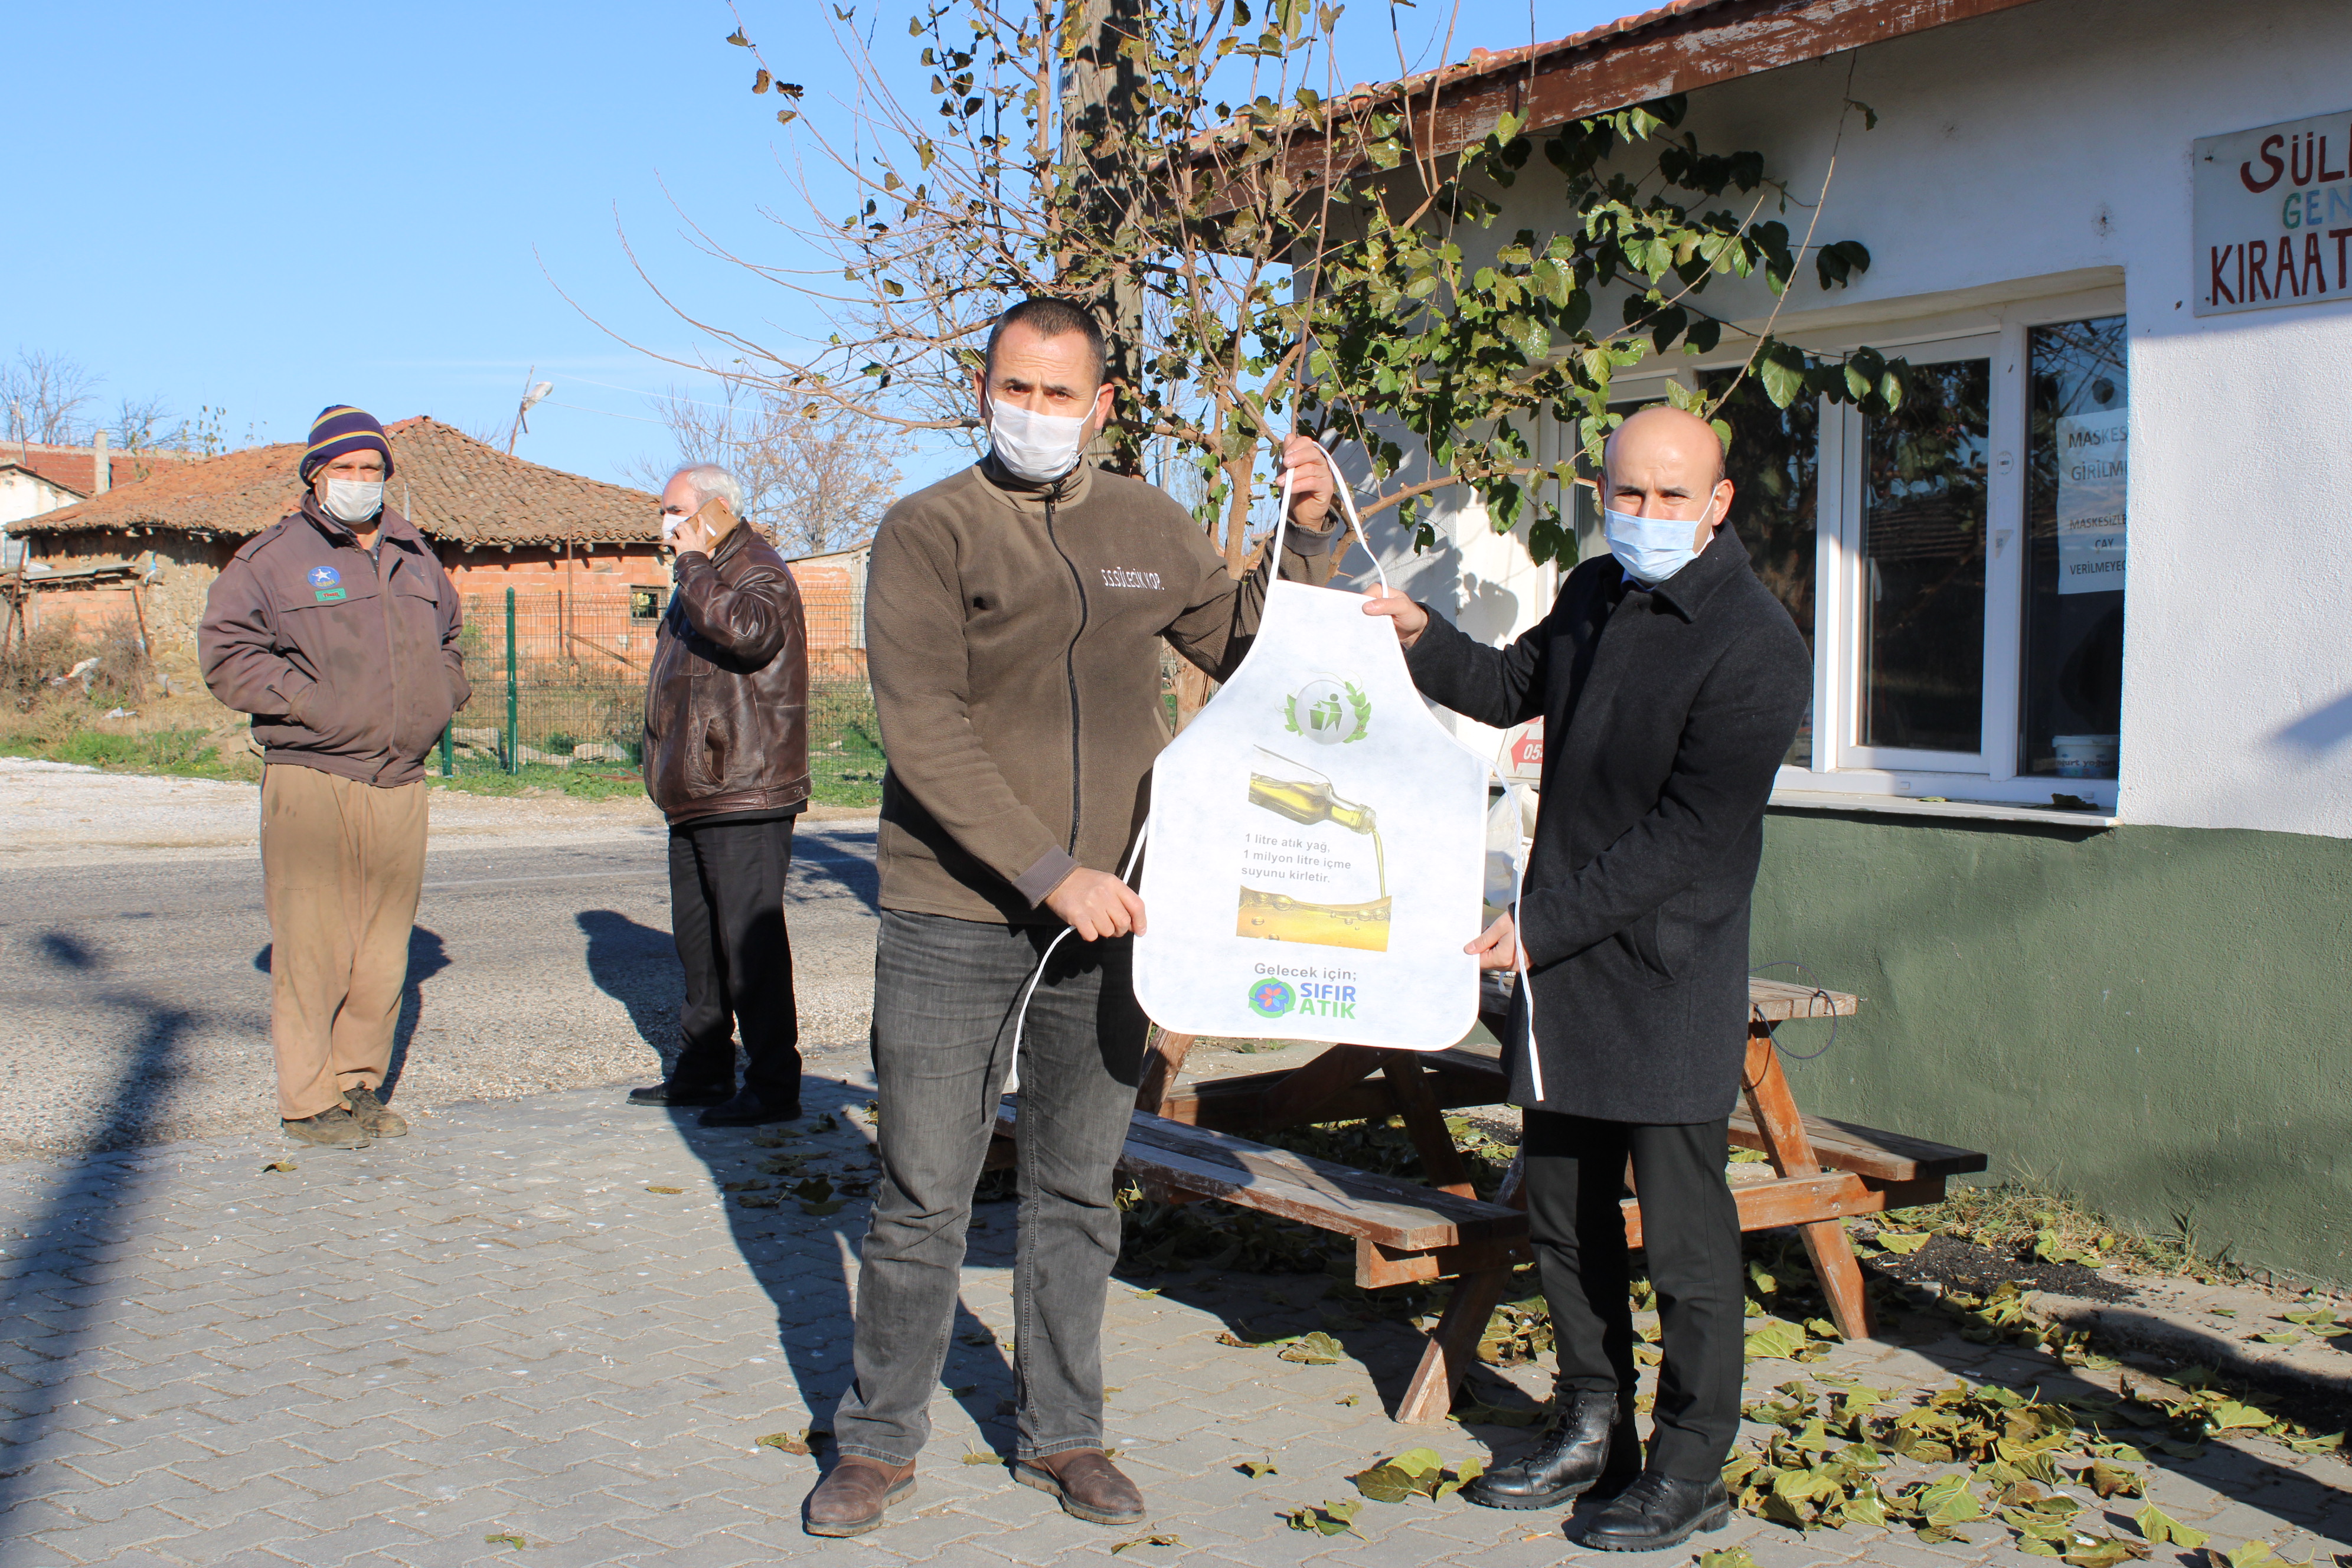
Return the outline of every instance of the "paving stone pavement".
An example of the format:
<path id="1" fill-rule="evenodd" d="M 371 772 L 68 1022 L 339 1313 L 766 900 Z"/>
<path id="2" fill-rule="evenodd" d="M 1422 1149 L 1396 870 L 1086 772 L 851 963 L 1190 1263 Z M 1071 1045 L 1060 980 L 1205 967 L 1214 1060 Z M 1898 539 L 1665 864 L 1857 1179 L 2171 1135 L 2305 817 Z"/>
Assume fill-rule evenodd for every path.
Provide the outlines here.
<path id="1" fill-rule="evenodd" d="M 573 1090 L 420 1115 L 413 1136 L 356 1153 L 294 1149 L 258 1131 L 85 1158 L 19 1161 L 1 1201 L 0 1564 L 729 1564 L 793 1561 L 998 1564 L 1107 1560 L 1120 1542 L 1167 1533 L 1181 1544 L 1133 1546 L 1123 1563 L 1515 1564 L 1591 1559 L 1557 1513 L 1503 1514 L 1462 1504 L 1365 1505 L 1357 1533 L 1327 1538 L 1287 1529 L 1280 1510 L 1351 1494 L 1343 1478 L 1385 1454 L 1430 1442 L 1451 1460 L 1526 1441 L 1525 1431 L 1399 1428 L 1385 1418 L 1415 1352 L 1407 1326 L 1329 1316 L 1319 1278 L 1216 1275 L 1114 1281 L 1107 1342 L 1113 1437 L 1156 1510 L 1148 1527 L 1114 1532 L 1066 1518 L 995 1464 L 958 1461 L 1008 1447 L 1011 1203 L 983 1205 L 919 1497 L 884 1531 L 847 1542 L 805 1537 L 798 1516 L 817 1461 L 757 1445 L 761 1436 L 826 1426 L 846 1381 L 846 1313 L 865 1205 L 748 1207 L 719 1184 L 756 1179 L 759 1132 L 712 1132 L 617 1103 L 618 1090 Z M 2324 1563 L 2352 1542 L 2352 1468 L 2255 1439 L 2147 1468 L 2153 1500 L 2230 1548 L 2253 1537 Z M 1974 1545 L 1921 1546 L 1908 1533 L 1793 1532 L 1746 1519 L 1693 1546 L 1746 1545 L 1761 1568 L 1851 1563 L 1919 1568 L 2029 1562 L 1983 1526 Z M 1992 1375 L 2063 1393 L 2078 1376 L 2041 1357 L 1948 1340 L 1843 1346 L 1811 1368 L 1901 1389 Z M 835 1122 L 788 1142 L 838 1184 L 866 1168 L 866 1085 L 847 1072 L 810 1080 L 809 1106 Z M 1318 1368 L 1216 1342 L 1223 1331 L 1327 1321 L 1353 1359 Z M 1483 1374 L 1489 1402 L 1526 1401 L 1541 1373 Z M 1752 1394 L 1801 1369 L 1755 1363 Z M 1279 1472 L 1251 1480 L 1240 1462 L 1272 1458 Z"/>

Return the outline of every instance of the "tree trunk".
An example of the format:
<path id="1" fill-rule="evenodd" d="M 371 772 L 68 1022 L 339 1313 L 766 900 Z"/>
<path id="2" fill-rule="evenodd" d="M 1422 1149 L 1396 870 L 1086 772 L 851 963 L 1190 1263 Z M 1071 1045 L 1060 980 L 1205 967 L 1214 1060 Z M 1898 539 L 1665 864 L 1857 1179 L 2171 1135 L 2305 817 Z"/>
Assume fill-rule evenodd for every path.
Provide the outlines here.
<path id="1" fill-rule="evenodd" d="M 1066 163 L 1083 163 L 1093 197 L 1087 221 L 1097 228 L 1097 252 L 1118 249 L 1118 239 L 1139 234 L 1140 193 L 1135 185 L 1142 162 L 1140 139 L 1144 103 L 1139 69 L 1118 47 L 1123 39 L 1142 36 L 1145 0 L 1067 0 L 1079 10 L 1079 48 L 1065 71 L 1062 94 L 1063 156 Z M 1091 305 L 1108 342 L 1106 378 L 1118 389 L 1113 417 L 1090 456 L 1115 473 L 1142 475 L 1145 424 L 1139 395 L 1143 383 L 1144 293 L 1132 270 L 1136 258 L 1119 253 L 1096 283 Z"/>

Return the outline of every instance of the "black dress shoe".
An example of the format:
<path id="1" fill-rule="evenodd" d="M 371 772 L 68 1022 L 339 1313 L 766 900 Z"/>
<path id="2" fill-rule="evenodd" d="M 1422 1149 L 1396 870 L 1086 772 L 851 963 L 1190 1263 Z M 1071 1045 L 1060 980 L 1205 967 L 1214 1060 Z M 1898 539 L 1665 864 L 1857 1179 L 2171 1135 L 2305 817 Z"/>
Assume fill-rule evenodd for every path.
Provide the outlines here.
<path id="1" fill-rule="evenodd" d="M 1626 1489 L 1594 1511 L 1584 1530 L 1581 1544 L 1592 1550 L 1618 1552 L 1655 1552 L 1677 1546 L 1695 1532 L 1721 1531 L 1730 1522 L 1728 1495 L 1720 1479 L 1701 1482 L 1680 1479 L 1654 1470 L 1644 1470 Z"/>
<path id="2" fill-rule="evenodd" d="M 684 1083 L 671 1078 L 658 1084 L 632 1089 L 627 1096 L 628 1104 L 656 1107 L 712 1107 L 725 1103 L 733 1092 L 731 1084 L 722 1082 L 704 1084 Z"/>
<path id="3" fill-rule="evenodd" d="M 698 1121 L 700 1126 L 712 1128 L 754 1126 L 795 1120 L 803 1114 L 798 1100 L 782 1100 L 771 1098 L 747 1086 L 723 1103 L 705 1111 Z"/>
<path id="4" fill-rule="evenodd" d="M 1591 1489 L 1609 1468 L 1612 1431 L 1618 1417 L 1619 1399 L 1614 1392 L 1578 1391 L 1565 1394 L 1565 1410 L 1534 1449 L 1509 1464 L 1486 1472 L 1463 1489 L 1462 1496 L 1477 1505 L 1511 1510 L 1533 1510 L 1561 1506 Z"/>

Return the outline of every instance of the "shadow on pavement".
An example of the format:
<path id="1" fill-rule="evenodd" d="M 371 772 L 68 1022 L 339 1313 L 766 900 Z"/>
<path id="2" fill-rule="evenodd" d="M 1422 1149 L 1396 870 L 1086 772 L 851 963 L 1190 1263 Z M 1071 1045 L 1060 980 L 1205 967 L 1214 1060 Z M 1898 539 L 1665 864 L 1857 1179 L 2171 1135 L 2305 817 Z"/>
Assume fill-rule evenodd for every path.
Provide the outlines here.
<path id="1" fill-rule="evenodd" d="M 389 1100 L 396 1089 L 421 1013 L 421 984 L 447 968 L 450 963 L 444 939 L 437 933 L 420 925 L 411 928 L 407 968 L 392 1049 L 380 1096 Z"/>
<path id="2" fill-rule="evenodd" d="M 656 1053 L 664 1075 L 677 1053 L 682 984 L 674 942 L 670 932 L 644 925 L 617 911 L 601 909 L 579 911 L 573 918 L 587 939 L 585 961 L 594 984 L 623 1005 L 636 1033 Z"/>
<path id="3" fill-rule="evenodd" d="M 183 1040 L 205 1019 L 200 1013 L 106 983 L 111 961 L 103 950 L 53 930 L 37 938 L 34 946 L 47 965 L 90 978 L 89 1011 L 127 1027 L 112 1091 L 85 1110 L 92 1119 L 78 1153 L 58 1158 L 49 1191 L 16 1212 L 0 1277 L 5 1303 L 0 1341 L 22 1351 L 10 1358 L 11 1388 L 0 1407 L 0 1521 L 20 1501 L 43 1494 L 42 1445 L 52 1415 L 66 1405 L 96 1312 L 107 1301 L 104 1289 L 82 1277 L 131 1238 L 139 1167 L 120 1151 L 145 1143 L 171 1101 Z"/>
<path id="4" fill-rule="evenodd" d="M 852 1277 L 878 1165 L 870 1135 L 850 1112 L 869 1105 L 873 1091 L 842 1078 L 803 1071 L 801 1121 L 765 1127 L 704 1130 L 697 1110 L 646 1109 L 646 1117 L 667 1115 L 725 1198 L 729 1226 L 738 1249 L 774 1307 L 778 1341 L 813 1426 L 824 1431 L 851 1381 Z M 626 1007 L 640 1036 L 661 1055 L 665 1073 L 676 1054 L 679 997 L 676 952 L 670 936 L 611 910 L 593 910 L 575 917 L 588 939 L 587 964 L 594 984 Z M 960 1302 L 944 1378 L 950 1389 L 1000 1449 L 1010 1450 L 1012 1376 L 1007 1347 Z M 1010 1268 L 1013 1237 L 1010 1202 L 977 1204 L 969 1258 L 984 1267 Z M 811 841 L 796 838 L 794 875 L 800 877 Z M 842 857 L 842 872 L 862 865 L 869 901 L 872 866 Z"/>
<path id="5" fill-rule="evenodd" d="M 875 857 L 876 829 L 839 831 L 824 823 L 809 823 L 795 831 L 793 851 L 793 878 L 805 892 L 823 897 L 826 882 L 857 898 L 870 912 L 879 912 L 878 870 Z"/>
<path id="6" fill-rule="evenodd" d="M 1255 1347 L 1232 1353 L 1275 1358 L 1285 1339 L 1320 1331 L 1369 1375 L 1385 1409 L 1394 1412 L 1426 1342 L 1398 1310 L 1381 1310 L 1381 1290 L 1356 1296 L 1333 1285 L 1350 1272 L 1335 1248 L 1328 1273 L 1242 1273 L 1221 1258 L 1158 1268 L 1130 1249 L 1117 1270 L 1119 1280 L 1220 1319 L 1234 1337 Z M 1931 1393 L 1958 1381 L 1975 1386 L 1999 1385 L 2042 1401 L 2112 1406 L 2116 1390 L 2043 1350 L 1968 1340 L 1962 1323 L 1936 1307 L 1927 1296 L 1866 1265 L 1864 1270 L 1878 1322 L 1877 1340 L 1923 1358 L 1941 1374 L 1915 1385 Z M 2347 1494 L 2321 1477 L 2226 1443 L 2227 1433 L 2214 1433 L 2191 1454 L 2167 1451 L 2159 1443 L 2185 1433 L 2103 1422 L 2105 1438 L 2135 1446 L 2150 1471 L 2168 1471 L 2305 1527 L 2341 1507 Z M 1549 1411 L 1541 1401 L 1482 1362 L 1470 1368 L 1455 1405 L 1460 1430 L 1486 1448 L 1489 1465 L 1510 1462 L 1538 1441 Z M 1825 1312 L 1809 1267 L 1794 1245 L 1761 1232 L 1748 1237 L 1748 1258 L 1766 1262 L 1783 1290 L 1805 1299 L 1778 1302 L 1772 1310 L 1797 1320 Z M 1813 1373 L 1795 1363 L 1767 1359 L 1748 1363 L 1745 1398 L 1768 1398 L 1767 1386 Z M 2170 1363 L 2127 1364 L 2124 1372 L 2137 1384 L 2168 1372 L 2194 1376 L 2193 1370 Z M 2141 1503 L 2110 1502 L 2107 1523 L 2122 1535 L 2137 1533 L 2129 1517 Z M 1426 1428 L 1395 1427 L 1395 1447 L 1412 1447 Z M 1580 1504 L 1569 1520 L 1572 1541 L 1589 1507 Z M 1243 1226 L 1264 1222 L 1244 1211 L 1228 1211 Z M 2334 1430 L 2342 1414 L 2333 1411 L 2315 1430 Z M 1643 1391 L 1654 1389 L 1655 1370 L 1643 1369 Z M 1547 1351 L 1535 1361 L 1548 1373 L 1554 1359 Z M 1918 1473 L 1942 1475 L 1954 1467 L 1937 1464 Z M 1643 1255 L 1635 1250 L 1633 1272 L 1644 1276 Z M 1442 1302 L 1429 1298 L 1419 1304 L 1433 1314 Z M 1646 1439 L 1651 1425 L 1646 1411 L 1639 1423 Z"/>
<path id="7" fill-rule="evenodd" d="M 814 1428 L 829 1436 L 835 1409 L 853 1381 L 854 1271 L 879 1168 L 871 1136 L 850 1112 L 871 1104 L 872 1090 L 842 1079 L 809 1072 L 803 1079 L 803 1118 L 797 1121 L 751 1129 L 701 1129 L 689 1110 L 667 1113 L 723 1196 L 730 1229 L 739 1251 L 774 1308 L 777 1340 Z M 1008 1347 L 959 1300 L 943 1375 L 945 1385 L 1000 1454 L 1011 1449 L 1013 1379 Z M 982 1201 L 976 1204 L 967 1261 L 1010 1271 L 1014 1235 L 1011 1201 Z M 811 1479 L 830 1456 L 821 1441 L 808 1461 Z M 935 1460 L 950 1459 L 933 1446 Z"/>

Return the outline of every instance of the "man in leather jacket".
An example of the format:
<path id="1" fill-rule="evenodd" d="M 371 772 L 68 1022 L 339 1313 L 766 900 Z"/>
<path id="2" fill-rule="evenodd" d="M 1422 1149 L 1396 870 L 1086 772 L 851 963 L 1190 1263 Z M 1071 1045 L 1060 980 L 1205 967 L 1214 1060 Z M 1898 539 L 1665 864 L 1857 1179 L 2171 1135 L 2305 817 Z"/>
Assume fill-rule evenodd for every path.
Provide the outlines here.
<path id="1" fill-rule="evenodd" d="M 789 567 L 741 517 L 743 488 L 724 468 L 704 463 L 678 469 L 662 491 L 663 526 L 677 548 L 676 587 L 657 637 L 647 689 L 642 767 L 648 795 L 667 818 L 674 936 L 686 979 L 678 1051 L 662 1083 L 631 1091 L 632 1104 L 704 1108 L 702 1126 L 748 1126 L 791 1120 L 801 1114 L 798 1021 L 783 900 L 794 818 L 806 808 L 809 786 L 806 728 L 807 664 L 803 609 Z M 733 1035 L 739 1028 L 748 1065 L 740 1089 L 735 1084 Z"/>

